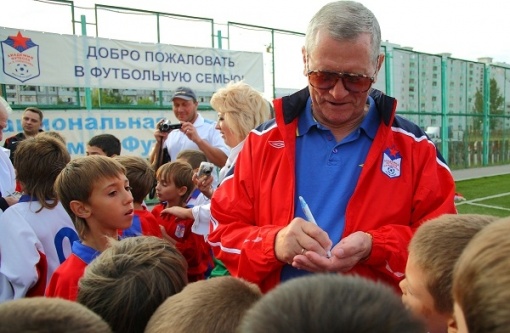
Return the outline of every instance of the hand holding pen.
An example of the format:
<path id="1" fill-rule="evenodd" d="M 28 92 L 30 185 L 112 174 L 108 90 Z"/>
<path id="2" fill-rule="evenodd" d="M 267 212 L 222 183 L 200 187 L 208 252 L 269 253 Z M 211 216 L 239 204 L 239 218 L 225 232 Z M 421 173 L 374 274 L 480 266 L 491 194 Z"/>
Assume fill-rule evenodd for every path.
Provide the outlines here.
<path id="1" fill-rule="evenodd" d="M 308 221 L 313 223 L 318 226 L 318 225 L 313 215 L 310 210 L 308 205 L 302 196 L 299 196 L 299 200 L 301 205 L 301 207 Z M 332 256 L 331 251 L 332 250 L 328 250 L 327 253 L 327 258 L 329 258 Z"/>

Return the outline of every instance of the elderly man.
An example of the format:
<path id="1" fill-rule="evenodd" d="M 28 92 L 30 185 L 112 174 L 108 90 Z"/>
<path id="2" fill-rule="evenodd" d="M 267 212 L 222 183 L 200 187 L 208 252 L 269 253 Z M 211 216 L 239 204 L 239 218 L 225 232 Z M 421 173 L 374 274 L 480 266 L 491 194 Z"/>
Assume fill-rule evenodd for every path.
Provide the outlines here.
<path id="1" fill-rule="evenodd" d="M 268 291 L 282 281 L 317 272 L 333 272 L 343 274 L 355 274 L 390 284 L 397 290 L 405 270 L 408 244 L 416 228 L 426 221 L 443 214 L 456 212 L 454 201 L 455 186 L 451 172 L 433 144 L 419 127 L 396 114 L 396 100 L 372 88 L 385 57 L 380 51 L 381 34 L 379 25 L 372 12 L 359 3 L 351 1 L 336 1 L 325 5 L 312 19 L 308 28 L 302 53 L 304 73 L 308 80 L 308 88 L 274 101 L 275 119 L 250 134 L 238 158 L 233 177 L 225 179 L 211 199 L 212 230 L 208 239 L 215 256 L 224 263 L 232 275 L 257 283 L 263 291 Z"/>

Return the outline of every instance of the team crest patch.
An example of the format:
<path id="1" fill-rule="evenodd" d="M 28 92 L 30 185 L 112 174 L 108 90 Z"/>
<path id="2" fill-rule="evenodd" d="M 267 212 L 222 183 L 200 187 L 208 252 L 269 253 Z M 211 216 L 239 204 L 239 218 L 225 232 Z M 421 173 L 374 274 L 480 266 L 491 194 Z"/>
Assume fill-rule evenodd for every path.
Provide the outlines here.
<path id="1" fill-rule="evenodd" d="M 383 159 L 381 168 L 382 172 L 386 174 L 388 177 L 393 178 L 399 177 L 401 173 L 401 162 L 402 158 L 399 152 L 394 148 L 387 148 L 383 153 Z"/>
<path id="2" fill-rule="evenodd" d="M 17 36 L 10 36 L 5 40 L 1 42 L 3 65 L 3 70 L 5 74 L 21 82 L 25 82 L 40 75 L 39 60 L 39 46 L 34 43 L 31 38 L 23 36 L 19 30 Z"/>

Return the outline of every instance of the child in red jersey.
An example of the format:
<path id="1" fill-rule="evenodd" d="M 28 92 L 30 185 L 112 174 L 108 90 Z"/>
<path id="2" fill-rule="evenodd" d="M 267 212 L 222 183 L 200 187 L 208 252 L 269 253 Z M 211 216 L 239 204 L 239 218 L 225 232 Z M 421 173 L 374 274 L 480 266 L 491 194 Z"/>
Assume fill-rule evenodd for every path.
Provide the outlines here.
<path id="1" fill-rule="evenodd" d="M 155 182 L 155 173 L 148 161 L 138 156 L 115 156 L 114 158 L 118 161 L 126 168 L 126 175 L 129 181 L 134 202 L 134 213 L 133 222 L 130 228 L 123 230 L 119 230 L 120 237 L 128 237 L 144 235 L 151 236 L 162 237 L 161 231 L 158 223 L 155 217 L 149 212 L 144 204 L 144 200 Z"/>
<path id="2" fill-rule="evenodd" d="M 55 183 L 55 189 L 60 200 L 73 221 L 79 236 L 80 240 L 73 243 L 71 256 L 59 266 L 54 273 L 46 290 L 46 296 L 53 297 L 59 297 L 71 300 L 76 300 L 78 289 L 78 281 L 82 276 L 87 265 L 109 246 L 110 238 L 118 239 L 118 229 L 126 229 L 131 226 L 133 217 L 133 197 L 130 191 L 129 182 L 125 174 L 125 168 L 116 160 L 103 156 L 98 155 L 78 158 L 72 161 L 61 171 Z"/>
<path id="3" fill-rule="evenodd" d="M 157 180 L 156 193 L 160 203 L 153 208 L 152 213 L 157 219 L 159 224 L 163 226 L 167 234 L 176 242 L 176 246 L 181 252 L 186 259 L 188 266 L 188 281 L 192 282 L 204 279 L 207 270 L 211 260 L 208 244 L 205 241 L 203 236 L 192 233 L 191 228 L 193 223 L 193 219 L 181 219 L 162 210 L 176 206 L 181 207 L 186 207 L 186 202 L 195 185 L 192 180 L 193 170 L 190 164 L 180 161 L 175 161 L 162 165 L 157 171 L 156 176 Z"/>

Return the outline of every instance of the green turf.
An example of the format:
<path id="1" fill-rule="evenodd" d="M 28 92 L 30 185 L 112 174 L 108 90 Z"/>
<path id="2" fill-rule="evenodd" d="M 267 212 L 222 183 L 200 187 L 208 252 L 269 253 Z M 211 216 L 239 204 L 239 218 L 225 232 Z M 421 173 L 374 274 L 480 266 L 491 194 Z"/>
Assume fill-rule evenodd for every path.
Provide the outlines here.
<path id="1" fill-rule="evenodd" d="M 468 201 L 480 198 L 502 194 L 510 192 L 510 174 L 508 175 L 504 175 L 467 180 L 460 181 L 456 182 L 456 191 L 464 196 Z M 477 201 L 476 203 L 490 206 L 506 208 L 506 210 L 469 204 L 465 203 L 457 205 L 458 213 L 464 213 L 486 214 L 504 217 L 510 216 L 510 195 L 505 196 L 503 196 Z"/>

